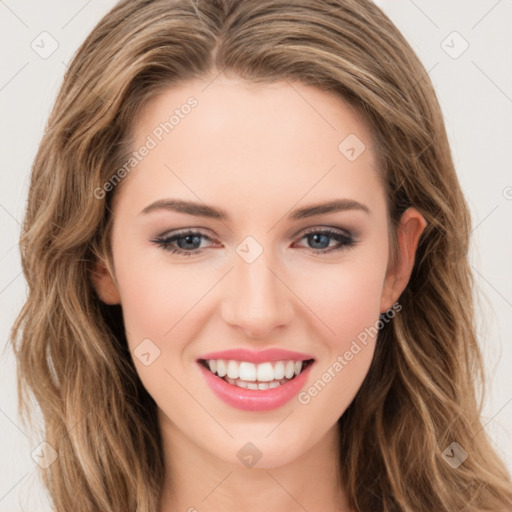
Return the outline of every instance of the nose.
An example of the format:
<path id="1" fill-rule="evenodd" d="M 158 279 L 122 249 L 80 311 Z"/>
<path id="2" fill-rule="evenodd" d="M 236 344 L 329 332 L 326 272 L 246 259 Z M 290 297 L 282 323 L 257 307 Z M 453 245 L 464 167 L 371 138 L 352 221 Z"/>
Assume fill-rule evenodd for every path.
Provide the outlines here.
<path id="1" fill-rule="evenodd" d="M 289 323 L 293 314 L 292 294 L 283 281 L 285 281 L 279 274 L 275 264 L 271 262 L 265 251 L 256 261 L 249 263 L 236 256 L 235 268 L 230 273 L 229 280 L 222 306 L 222 316 L 225 322 L 234 328 L 241 329 L 248 336 L 252 338 L 264 338 L 271 337 L 274 330 Z"/>

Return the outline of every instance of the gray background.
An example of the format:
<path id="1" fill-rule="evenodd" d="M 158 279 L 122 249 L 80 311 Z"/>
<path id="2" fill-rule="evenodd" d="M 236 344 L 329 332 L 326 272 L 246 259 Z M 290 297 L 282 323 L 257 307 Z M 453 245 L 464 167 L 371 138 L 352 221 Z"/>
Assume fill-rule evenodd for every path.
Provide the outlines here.
<path id="1" fill-rule="evenodd" d="M 434 83 L 443 109 L 457 169 L 473 214 L 474 229 L 471 259 L 478 287 L 478 334 L 484 352 L 488 374 L 488 393 L 485 403 L 483 423 L 508 466 L 512 471 L 512 348 L 510 342 L 512 327 L 512 176 L 510 172 L 512 131 L 512 61 L 511 0 L 452 1 L 430 0 L 383 0 L 378 3 L 402 31 L 422 60 Z M 2 63 L 0 74 L 1 130 L 0 166 L 2 174 L 0 194 L 0 226 L 2 243 L 0 249 L 0 309 L 1 349 L 6 344 L 10 327 L 25 298 L 26 288 L 21 270 L 17 244 L 27 191 L 29 172 L 45 123 L 66 67 L 75 51 L 101 17 L 116 2 L 93 0 L 62 0 L 30 1 L 0 0 L 0 44 Z M 33 512 L 50 510 L 44 490 L 37 477 L 36 464 L 30 455 L 43 440 L 29 438 L 18 418 L 14 358 L 7 348 L 0 358 L 0 511 L 16 512 L 23 509 Z M 59 45 L 51 55 L 52 46 Z"/>

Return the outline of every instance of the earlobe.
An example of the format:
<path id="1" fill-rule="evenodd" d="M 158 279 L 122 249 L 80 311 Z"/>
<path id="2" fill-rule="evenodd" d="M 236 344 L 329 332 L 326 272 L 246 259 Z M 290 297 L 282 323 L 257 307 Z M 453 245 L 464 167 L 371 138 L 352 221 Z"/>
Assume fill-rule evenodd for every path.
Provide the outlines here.
<path id="1" fill-rule="evenodd" d="M 91 280 L 98 296 L 105 304 L 112 305 L 121 304 L 120 296 L 113 278 L 109 270 L 104 262 L 100 260 L 97 260 L 91 272 Z"/>
<path id="2" fill-rule="evenodd" d="M 390 262 L 387 272 L 381 298 L 381 313 L 387 311 L 398 299 L 408 283 L 414 266 L 416 252 L 420 237 L 424 230 L 427 224 L 423 216 L 415 208 L 408 208 L 403 214 L 397 232 L 397 253 L 395 262 Z"/>

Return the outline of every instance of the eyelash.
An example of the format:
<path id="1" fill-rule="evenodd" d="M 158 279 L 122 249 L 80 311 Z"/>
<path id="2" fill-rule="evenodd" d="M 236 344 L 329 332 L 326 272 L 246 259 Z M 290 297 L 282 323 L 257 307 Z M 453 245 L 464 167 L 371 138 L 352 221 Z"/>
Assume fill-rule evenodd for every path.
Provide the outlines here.
<path id="1" fill-rule="evenodd" d="M 194 254 L 201 254 L 204 249 L 192 250 L 184 250 L 171 245 L 176 241 L 191 236 L 199 236 L 206 240 L 213 241 L 211 237 L 196 231 L 186 231 L 169 236 L 160 236 L 151 241 L 163 249 L 172 253 L 185 256 L 190 256 Z M 315 254 L 325 254 L 353 247 L 356 242 L 351 234 L 346 234 L 330 229 L 311 229 L 303 234 L 300 239 L 313 235 L 324 235 L 337 241 L 340 244 L 330 249 L 310 249 Z"/>

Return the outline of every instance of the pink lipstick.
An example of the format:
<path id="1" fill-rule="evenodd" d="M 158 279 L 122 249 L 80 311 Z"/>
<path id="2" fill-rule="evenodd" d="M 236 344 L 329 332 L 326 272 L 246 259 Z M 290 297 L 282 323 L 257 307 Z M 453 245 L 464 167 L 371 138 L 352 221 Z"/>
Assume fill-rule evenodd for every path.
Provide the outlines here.
<path id="1" fill-rule="evenodd" d="M 196 360 L 202 374 L 213 393 L 223 401 L 233 407 L 244 410 L 261 411 L 275 409 L 282 406 L 296 396 L 305 384 L 314 360 L 311 355 L 279 349 L 269 349 L 258 351 L 253 351 L 245 349 L 234 349 L 204 354 Z"/>

